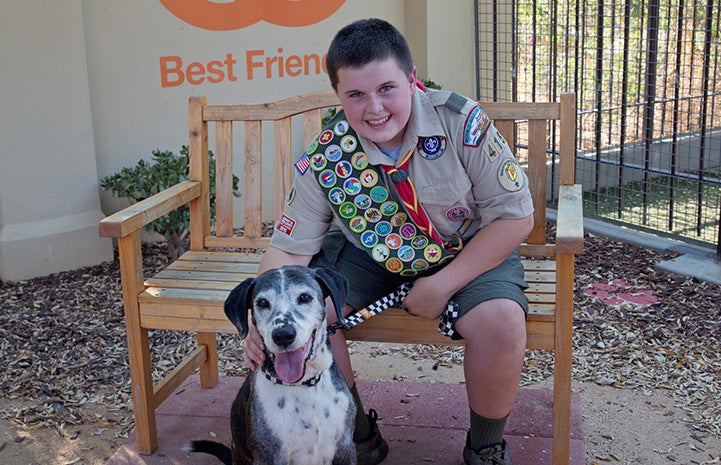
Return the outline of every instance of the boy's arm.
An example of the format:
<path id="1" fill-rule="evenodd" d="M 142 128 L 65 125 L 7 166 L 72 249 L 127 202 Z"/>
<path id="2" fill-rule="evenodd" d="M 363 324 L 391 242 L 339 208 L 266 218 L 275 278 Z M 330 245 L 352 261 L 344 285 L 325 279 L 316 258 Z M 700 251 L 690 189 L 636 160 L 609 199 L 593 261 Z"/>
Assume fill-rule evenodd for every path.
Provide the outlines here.
<path id="1" fill-rule="evenodd" d="M 287 265 L 298 265 L 305 266 L 309 264 L 312 257 L 311 255 L 292 254 L 272 246 L 270 246 L 263 255 L 258 272 L 259 275 L 265 271 Z"/>
<path id="2" fill-rule="evenodd" d="M 449 299 L 457 292 L 478 276 L 502 263 L 526 238 L 533 226 L 533 215 L 517 219 L 497 219 L 478 231 L 451 262 L 433 276 L 421 278 L 416 281 L 411 291 L 404 301 L 404 305 L 410 313 L 432 319 L 437 318 L 443 311 Z"/>

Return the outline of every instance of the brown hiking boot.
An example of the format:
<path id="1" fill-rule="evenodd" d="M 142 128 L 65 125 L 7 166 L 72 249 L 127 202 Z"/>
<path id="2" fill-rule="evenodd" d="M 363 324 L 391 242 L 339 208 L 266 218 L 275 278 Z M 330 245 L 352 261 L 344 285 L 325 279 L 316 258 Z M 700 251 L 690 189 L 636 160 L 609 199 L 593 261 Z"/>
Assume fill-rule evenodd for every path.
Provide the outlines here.
<path id="1" fill-rule="evenodd" d="M 375 465 L 381 463 L 386 457 L 388 453 L 388 445 L 381 435 L 377 423 L 378 416 L 376 410 L 370 409 L 367 415 L 371 428 L 371 432 L 367 439 L 363 441 L 355 442 L 357 458 L 357 465 Z"/>

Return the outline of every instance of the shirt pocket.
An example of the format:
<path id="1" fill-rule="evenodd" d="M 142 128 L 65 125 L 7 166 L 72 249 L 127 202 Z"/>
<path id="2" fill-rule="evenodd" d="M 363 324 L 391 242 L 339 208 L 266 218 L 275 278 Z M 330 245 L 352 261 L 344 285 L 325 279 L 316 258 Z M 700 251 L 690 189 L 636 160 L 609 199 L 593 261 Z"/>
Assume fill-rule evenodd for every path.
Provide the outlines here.
<path id="1" fill-rule="evenodd" d="M 433 224 L 443 236 L 448 236 L 455 233 L 462 222 L 467 218 L 474 219 L 477 213 L 472 194 L 472 186 L 470 180 L 464 176 L 434 183 L 417 189 L 418 199 Z M 456 212 L 452 216 L 450 212 Z M 460 218 L 457 212 L 461 212 Z"/>

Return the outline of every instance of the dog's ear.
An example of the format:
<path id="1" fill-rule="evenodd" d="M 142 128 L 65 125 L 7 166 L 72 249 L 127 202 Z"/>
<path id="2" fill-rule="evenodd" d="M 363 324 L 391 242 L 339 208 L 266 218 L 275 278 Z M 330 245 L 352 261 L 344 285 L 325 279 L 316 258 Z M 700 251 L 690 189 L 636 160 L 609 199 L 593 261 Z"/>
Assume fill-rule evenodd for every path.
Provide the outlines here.
<path id="1" fill-rule="evenodd" d="M 225 314 L 238 330 L 242 339 L 246 338 L 248 331 L 248 324 L 247 320 L 248 314 L 248 310 L 252 305 L 252 293 L 255 282 L 255 278 L 248 278 L 235 287 L 226 299 L 224 305 Z"/>
<path id="2" fill-rule="evenodd" d="M 343 275 L 327 268 L 315 268 L 316 279 L 323 291 L 325 297 L 330 296 L 336 311 L 339 323 L 345 323 L 345 319 L 343 309 L 348 292 L 349 287 L 348 282 Z"/>

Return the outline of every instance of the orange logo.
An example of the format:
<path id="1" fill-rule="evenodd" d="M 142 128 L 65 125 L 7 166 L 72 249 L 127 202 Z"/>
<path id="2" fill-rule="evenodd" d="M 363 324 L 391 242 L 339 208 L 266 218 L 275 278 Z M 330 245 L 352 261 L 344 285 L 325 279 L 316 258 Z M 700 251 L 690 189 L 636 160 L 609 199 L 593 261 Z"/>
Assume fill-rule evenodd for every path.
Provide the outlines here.
<path id="1" fill-rule="evenodd" d="M 233 0 L 229 1 L 215 0 L 160 0 L 161 4 L 180 20 L 197 27 L 204 29 L 218 31 L 224 31 L 240 29 L 262 21 L 281 26 L 298 27 L 310 25 L 326 19 L 338 10 L 345 0 Z"/>

